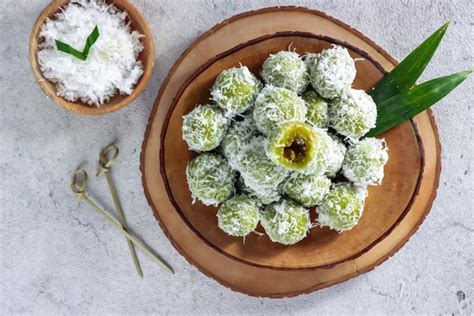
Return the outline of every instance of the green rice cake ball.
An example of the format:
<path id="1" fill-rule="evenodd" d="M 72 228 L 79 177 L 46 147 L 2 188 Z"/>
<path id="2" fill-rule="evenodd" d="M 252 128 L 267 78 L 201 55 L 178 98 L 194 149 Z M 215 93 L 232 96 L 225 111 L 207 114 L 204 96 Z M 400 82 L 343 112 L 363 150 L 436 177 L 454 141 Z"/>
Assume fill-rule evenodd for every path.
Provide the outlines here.
<path id="1" fill-rule="evenodd" d="M 349 89 L 339 98 L 334 100 L 329 107 L 329 125 L 333 128 L 340 134 L 348 138 L 352 142 L 356 142 L 359 138 L 363 136 L 376 125 L 377 113 L 377 109 L 376 105 L 370 96 L 362 90 Z"/>
<path id="2" fill-rule="evenodd" d="M 296 170 L 302 172 L 312 166 L 318 140 L 314 129 L 309 125 L 302 122 L 283 122 L 278 128 L 273 131 L 267 139 L 266 146 L 266 154 L 274 163 L 288 170 Z"/>
<path id="3" fill-rule="evenodd" d="M 189 113 L 183 116 L 182 134 L 184 139 L 188 145 L 189 149 L 199 152 L 209 151 L 214 149 L 219 146 L 226 132 L 228 125 L 228 121 L 224 116 L 221 110 L 210 105 L 198 105 Z"/>
<path id="4" fill-rule="evenodd" d="M 235 172 L 230 167 L 225 159 L 220 155 L 209 153 L 204 153 L 193 159 L 188 165 L 186 169 L 186 173 L 188 185 L 194 200 L 199 199 L 204 205 L 216 205 L 226 200 L 234 194 L 234 184 L 236 176 Z"/>
<path id="5" fill-rule="evenodd" d="M 344 176 L 351 181 L 360 186 L 363 186 L 380 184 L 384 176 L 384 167 L 388 160 L 388 150 L 385 142 L 383 139 L 371 138 L 364 138 L 357 143 L 349 147 L 346 154 L 342 168 Z"/>
<path id="6" fill-rule="evenodd" d="M 274 132 L 270 136 L 267 140 L 266 149 L 267 156 L 278 165 L 288 170 L 291 170 L 305 174 L 323 175 L 327 172 L 328 164 L 331 159 L 329 156 L 332 140 L 325 130 L 304 123 L 296 122 L 285 122 Z"/>
<path id="7" fill-rule="evenodd" d="M 244 112 L 252 106 L 255 99 L 262 86 L 261 82 L 251 73 L 247 67 L 242 66 L 238 68 L 232 68 L 224 70 L 217 78 L 211 90 L 211 98 L 220 108 L 224 110 L 226 116 L 230 117 Z"/>
<path id="8" fill-rule="evenodd" d="M 271 133 L 266 142 L 266 154 L 274 163 L 286 169 L 306 174 L 313 174 L 320 175 L 324 174 L 327 170 L 329 147 L 333 142 L 325 130 L 311 126 L 305 123 L 299 122 L 284 122 L 276 130 Z"/>
<path id="9" fill-rule="evenodd" d="M 290 51 L 281 51 L 275 54 L 272 54 L 267 58 L 263 64 L 261 73 L 262 77 L 267 84 L 288 89 L 301 94 L 306 88 L 309 82 L 309 79 L 307 66 L 297 53 Z"/>
<path id="10" fill-rule="evenodd" d="M 281 196 L 280 188 L 274 189 L 268 189 L 258 188 L 258 190 L 255 190 L 246 185 L 244 179 L 240 176 L 237 181 L 237 187 L 240 191 L 242 193 L 254 199 L 260 205 L 267 205 L 271 203 L 279 200 Z"/>
<path id="11" fill-rule="evenodd" d="M 256 191 L 265 190 L 276 190 L 278 187 L 288 175 L 288 171 L 273 163 L 266 155 L 264 147 L 265 138 L 259 136 L 253 138 L 247 145 L 243 147 L 239 155 L 238 162 L 238 170 L 244 180 L 246 185 Z"/>
<path id="12" fill-rule="evenodd" d="M 322 175 L 326 173 L 328 169 L 328 164 L 331 159 L 330 155 L 330 151 L 332 140 L 328 134 L 326 130 L 316 127 L 312 127 L 316 136 L 315 146 L 312 163 L 310 167 L 300 172 L 307 174 Z"/>
<path id="13" fill-rule="evenodd" d="M 333 184 L 328 194 L 326 194 L 321 203 L 317 209 L 318 217 L 318 222 L 320 226 L 327 226 L 332 229 L 340 232 L 352 229 L 358 222 L 363 213 L 364 201 L 366 194 L 366 189 L 355 187 L 349 183 L 336 183 L 338 184 Z"/>
<path id="14" fill-rule="evenodd" d="M 243 121 L 236 121 L 231 125 L 223 139 L 220 148 L 224 156 L 228 161 L 231 167 L 235 169 L 237 168 L 237 158 L 239 153 L 243 146 L 249 143 L 252 138 L 258 134 L 258 131 L 255 124 L 254 120 L 250 117 L 246 117 Z"/>
<path id="15" fill-rule="evenodd" d="M 333 99 L 341 95 L 343 91 L 351 87 L 356 75 L 355 63 L 349 54 L 346 48 L 335 45 L 331 48 L 325 50 L 312 59 L 310 70 L 310 81 L 312 86 L 318 94 L 327 99 Z"/>
<path id="16" fill-rule="evenodd" d="M 236 195 L 224 202 L 219 209 L 217 215 L 219 228 L 231 236 L 242 237 L 247 235 L 256 229 L 260 217 L 259 208 L 255 200 L 245 195 Z"/>
<path id="17" fill-rule="evenodd" d="M 320 96 L 313 90 L 309 90 L 302 96 L 306 104 L 307 109 L 306 118 L 307 123 L 311 124 L 314 126 L 321 128 L 328 128 L 328 102 Z"/>
<path id="18" fill-rule="evenodd" d="M 280 201 L 270 204 L 265 208 L 265 212 L 261 216 L 261 223 L 267 234 L 272 241 L 287 245 L 295 244 L 305 238 L 311 225 L 309 211 L 296 202 L 290 199 L 285 198 Z"/>
<path id="19" fill-rule="evenodd" d="M 324 197 L 329 191 L 331 184 L 331 180 L 324 175 L 320 176 L 312 174 L 306 175 L 297 172 L 293 172 L 290 176 L 286 181 L 283 187 L 284 193 L 288 195 L 291 198 L 303 205 L 303 206 L 310 207 L 314 206 L 320 203 Z"/>
<path id="20" fill-rule="evenodd" d="M 306 118 L 306 107 L 304 101 L 294 92 L 288 89 L 270 86 L 266 86 L 259 94 L 256 99 L 253 113 L 253 117 L 256 123 L 257 127 L 263 134 L 268 135 L 273 129 L 277 128 L 280 123 L 288 121 L 297 121 L 304 122 Z"/>
<path id="21" fill-rule="evenodd" d="M 336 136 L 332 134 L 329 134 L 331 140 L 329 144 L 329 152 L 327 156 L 327 163 L 326 167 L 327 167 L 326 175 L 330 177 L 334 177 L 340 170 L 342 166 L 345 156 L 347 149 L 341 140 Z"/>

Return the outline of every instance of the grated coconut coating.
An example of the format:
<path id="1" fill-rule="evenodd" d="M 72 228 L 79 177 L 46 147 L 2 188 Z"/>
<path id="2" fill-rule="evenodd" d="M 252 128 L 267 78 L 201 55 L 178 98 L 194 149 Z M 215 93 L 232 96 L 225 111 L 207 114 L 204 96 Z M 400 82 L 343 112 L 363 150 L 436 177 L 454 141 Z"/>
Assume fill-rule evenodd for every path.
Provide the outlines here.
<path id="1" fill-rule="evenodd" d="M 344 136 L 353 143 L 366 134 L 370 129 L 375 128 L 377 116 L 377 110 L 376 105 L 370 96 L 362 90 L 348 89 L 341 97 L 334 100 L 329 107 L 329 125 L 333 128 L 340 134 Z"/>
<path id="2" fill-rule="evenodd" d="M 235 172 L 229 167 L 227 161 L 222 156 L 211 153 L 204 153 L 193 159 L 188 165 L 186 169 L 187 182 L 194 201 L 198 199 L 205 205 L 217 205 L 226 200 L 234 194 L 234 184 L 236 176 Z"/>
<path id="3" fill-rule="evenodd" d="M 239 154 L 238 161 L 238 169 L 247 186 L 261 194 L 265 194 L 264 190 L 276 190 L 278 187 L 288 175 L 288 171 L 275 164 L 266 156 L 264 146 L 265 139 L 261 136 L 256 136 L 245 146 L 244 146 Z"/>
<path id="4" fill-rule="evenodd" d="M 341 95 L 344 90 L 350 88 L 355 78 L 356 74 L 355 62 L 354 61 L 349 54 L 346 48 L 335 45 L 332 48 L 324 50 L 315 57 L 309 59 L 311 63 L 310 70 L 310 79 L 312 86 L 318 94 L 327 99 L 333 99 Z"/>
<path id="5" fill-rule="evenodd" d="M 320 203 L 324 197 L 329 191 L 331 184 L 331 180 L 324 175 L 320 176 L 312 174 L 306 175 L 300 173 L 294 172 L 290 176 L 286 181 L 283 187 L 283 191 L 291 198 L 303 205 L 303 206 L 310 207 L 314 206 Z"/>
<path id="6" fill-rule="evenodd" d="M 237 158 L 240 151 L 244 145 L 248 144 L 251 139 L 258 134 L 258 130 L 252 117 L 245 117 L 243 121 L 236 121 L 231 125 L 223 139 L 221 143 L 220 149 L 228 161 L 230 166 L 234 169 L 237 169 Z"/>
<path id="7" fill-rule="evenodd" d="M 71 1 L 60 10 L 51 18 L 47 18 L 40 31 L 41 41 L 37 55 L 39 66 L 45 78 L 54 83 L 57 95 L 71 102 L 81 101 L 87 104 L 99 107 L 110 100 L 115 95 L 130 95 L 143 74 L 143 66 L 138 57 L 144 47 L 141 41 L 143 35 L 136 31 L 131 30 L 127 12 L 121 11 L 115 6 L 102 1 Z M 83 50 L 86 40 L 93 30 L 97 26 L 100 34 L 97 40 L 91 48 L 87 59 L 84 61 L 64 52 L 57 50 L 55 41 L 59 40 L 68 44 L 80 51 Z"/>
<path id="8" fill-rule="evenodd" d="M 224 116 L 221 110 L 211 105 L 198 105 L 189 113 L 183 116 L 182 134 L 184 139 L 188 145 L 189 149 L 199 152 L 208 151 L 216 148 L 221 142 L 226 132 L 228 124 L 228 120 Z"/>
<path id="9" fill-rule="evenodd" d="M 231 236 L 243 237 L 255 230 L 260 218 L 259 208 L 255 200 L 245 195 L 236 195 L 224 202 L 219 209 L 217 215 L 219 228 Z"/>
<path id="10" fill-rule="evenodd" d="M 385 141 L 383 139 L 371 138 L 364 138 L 357 143 L 349 147 L 346 154 L 342 168 L 344 176 L 355 184 L 361 186 L 373 185 L 380 184 L 384 176 L 384 167 L 388 159 L 388 152 Z"/>
<path id="11" fill-rule="evenodd" d="M 224 110 L 226 116 L 231 117 L 244 112 L 252 106 L 256 97 L 262 86 L 261 82 L 251 73 L 247 67 L 243 66 L 242 67 L 226 69 L 217 77 L 211 90 L 211 98 L 220 108 Z"/>
<path id="12" fill-rule="evenodd" d="M 217 213 L 218 227 L 231 236 L 244 237 L 254 231 L 259 221 L 272 241 L 287 245 L 295 244 L 305 238 L 312 225 L 308 208 L 317 206 L 318 224 L 340 232 L 352 229 L 362 216 L 368 185 L 380 184 L 388 156 L 385 141 L 374 138 L 361 138 L 376 125 L 377 110 L 372 98 L 363 91 L 349 88 L 355 76 L 354 62 L 345 48 L 336 46 L 319 54 L 307 54 L 304 62 L 296 53 L 285 51 L 269 56 L 262 67 L 262 77 L 268 85 L 261 89 L 261 84 L 246 67 L 234 68 L 223 71 L 218 77 L 211 92 L 212 98 L 218 106 L 200 105 L 183 117 L 183 137 L 191 149 L 197 151 L 209 151 L 219 147 L 218 152 L 223 154 L 205 153 L 192 160 L 186 170 L 188 184 L 194 200 L 198 199 L 206 205 L 221 205 Z M 316 81 L 327 94 L 308 89 L 301 98 L 298 94 L 306 88 L 302 68 L 310 68 L 312 86 Z M 349 182 L 333 183 L 331 179 L 341 172 Z M 326 128 L 335 129 L 336 135 L 328 133 Z M 348 149 L 340 137 L 352 144 Z M 235 196 L 235 185 L 239 191 Z"/>
<path id="13" fill-rule="evenodd" d="M 261 223 L 267 234 L 272 241 L 287 245 L 295 244 L 305 238 L 311 225 L 309 211 L 296 202 L 290 199 L 285 198 L 278 202 L 273 203 L 267 206 L 261 216 Z"/>
<path id="14" fill-rule="evenodd" d="M 309 90 L 303 94 L 303 98 L 306 104 L 307 109 L 306 118 L 306 122 L 314 126 L 321 128 L 328 128 L 328 102 L 320 96 L 313 90 Z"/>
<path id="15" fill-rule="evenodd" d="M 294 92 L 288 89 L 269 86 L 265 86 L 258 95 L 254 105 L 253 117 L 259 130 L 266 135 L 276 128 L 277 128 L 280 123 L 288 121 L 297 121 L 304 122 L 306 118 L 306 107 L 304 101 Z"/>
<path id="16" fill-rule="evenodd" d="M 330 161 L 329 152 L 330 154 L 330 148 L 332 144 L 332 140 L 325 130 L 317 127 L 312 127 L 316 135 L 315 140 L 315 147 L 313 156 L 313 160 L 311 165 L 308 169 L 300 171 L 302 173 L 307 174 L 324 175 L 327 171 L 328 165 L 328 161 Z"/>
<path id="17" fill-rule="evenodd" d="M 327 156 L 327 168 L 326 175 L 330 177 L 334 177 L 340 170 L 342 166 L 345 156 L 347 149 L 341 140 L 336 136 L 332 134 L 329 134 L 331 140 L 329 146 L 329 152 Z"/>
<path id="18" fill-rule="evenodd" d="M 265 189 L 259 188 L 258 190 L 254 190 L 245 184 L 244 178 L 239 177 L 237 181 L 237 187 L 240 191 L 242 193 L 254 199 L 260 205 L 267 205 L 273 202 L 278 201 L 281 197 L 280 186 L 276 189 Z"/>
<path id="19" fill-rule="evenodd" d="M 327 226 L 332 229 L 340 232 L 352 229 L 358 222 L 363 213 L 364 201 L 367 192 L 365 188 L 359 188 L 355 187 L 349 183 L 336 183 L 338 184 L 333 184 L 328 194 L 323 199 L 320 205 L 316 210 L 318 214 L 318 222 L 320 226 Z"/>
<path id="20" fill-rule="evenodd" d="M 275 54 L 271 54 L 263 63 L 261 73 L 262 77 L 267 84 L 288 89 L 301 94 L 306 88 L 309 82 L 308 69 L 305 63 L 297 53 L 290 51 L 281 51 Z"/>

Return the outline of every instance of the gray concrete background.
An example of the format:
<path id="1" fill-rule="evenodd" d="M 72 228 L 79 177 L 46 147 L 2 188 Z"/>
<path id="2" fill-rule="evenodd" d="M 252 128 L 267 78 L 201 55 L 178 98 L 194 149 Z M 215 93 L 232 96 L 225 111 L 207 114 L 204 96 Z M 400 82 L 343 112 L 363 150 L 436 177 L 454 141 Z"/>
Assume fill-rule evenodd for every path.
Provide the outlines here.
<path id="1" fill-rule="evenodd" d="M 33 78 L 28 59 L 27 47 L 32 25 L 48 1 L 0 0 L 1 51 L 0 66 L 0 206 L 1 270 L 0 313 L 68 314 L 115 313 L 204 314 L 239 313 L 286 314 L 347 313 L 370 314 L 472 314 L 474 291 L 474 222 L 473 105 L 474 77 L 470 79 L 434 108 L 443 148 L 442 158 L 443 168 L 438 196 L 431 212 L 424 223 L 403 249 L 375 270 L 339 285 L 311 294 L 290 299 L 276 300 L 252 298 L 229 290 L 201 274 L 181 257 L 162 233 L 149 208 L 142 190 L 139 168 L 139 155 L 146 123 L 160 84 L 179 55 L 195 38 L 220 21 L 240 12 L 272 5 L 302 5 L 323 11 L 355 27 L 400 60 L 423 39 L 447 20 L 452 21 L 449 31 L 425 74 L 424 79 L 474 68 L 474 1 L 322 1 L 168 1 L 134 0 L 153 28 L 157 53 L 157 61 L 153 77 L 145 91 L 131 106 L 112 114 L 99 117 L 83 117 L 65 111 L 46 98 Z M 70 173 L 81 163 L 91 172 L 95 170 L 98 150 L 116 139 L 122 154 L 113 171 L 130 227 L 176 268 L 174 277 L 161 272 L 154 264 L 139 252 L 145 277 L 139 281 L 131 264 L 125 241 L 85 205 L 77 207 L 69 188 Z M 105 182 L 93 179 L 90 191 L 109 209 L 113 207 Z"/>

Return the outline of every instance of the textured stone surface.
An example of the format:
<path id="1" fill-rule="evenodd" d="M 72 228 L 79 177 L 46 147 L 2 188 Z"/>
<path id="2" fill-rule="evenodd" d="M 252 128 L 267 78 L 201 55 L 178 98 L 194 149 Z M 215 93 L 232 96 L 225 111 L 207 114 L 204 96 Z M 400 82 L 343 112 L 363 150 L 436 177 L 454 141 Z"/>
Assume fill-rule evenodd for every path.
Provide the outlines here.
<path id="1" fill-rule="evenodd" d="M 258 299 L 232 292 L 200 273 L 183 259 L 166 239 L 152 215 L 142 191 L 139 169 L 139 154 L 146 123 L 157 91 L 167 72 L 183 50 L 199 35 L 221 20 L 241 12 L 265 6 L 294 4 L 311 7 L 328 13 L 360 30 L 397 58 L 402 58 L 423 39 L 448 19 L 453 23 L 426 73 L 424 79 L 474 67 L 474 6 L 472 1 L 379 1 L 306 1 L 135 1 L 150 23 L 155 35 L 157 62 L 153 78 L 142 96 L 130 106 L 118 112 L 100 117 L 83 117 L 65 111 L 46 98 L 33 78 L 27 55 L 28 41 L 32 25 L 48 0 L 0 0 L 1 53 L 0 64 L 0 236 L 1 243 L 0 313 L 183 313 L 261 313 L 272 314 L 361 313 L 389 313 L 472 314 L 474 293 L 474 208 L 473 105 L 474 77 L 469 80 L 434 108 L 443 147 L 443 168 L 438 196 L 431 212 L 419 230 L 403 249 L 375 270 L 344 283 L 312 294 L 284 300 Z M 77 207 L 69 188 L 70 173 L 81 163 L 93 172 L 100 148 L 114 140 L 121 146 L 121 156 L 114 168 L 114 175 L 131 228 L 174 265 L 177 275 L 166 275 L 139 252 L 145 277 L 142 281 L 135 274 L 125 241 L 86 206 Z M 105 182 L 93 180 L 90 191 L 108 208 L 112 206 Z"/>

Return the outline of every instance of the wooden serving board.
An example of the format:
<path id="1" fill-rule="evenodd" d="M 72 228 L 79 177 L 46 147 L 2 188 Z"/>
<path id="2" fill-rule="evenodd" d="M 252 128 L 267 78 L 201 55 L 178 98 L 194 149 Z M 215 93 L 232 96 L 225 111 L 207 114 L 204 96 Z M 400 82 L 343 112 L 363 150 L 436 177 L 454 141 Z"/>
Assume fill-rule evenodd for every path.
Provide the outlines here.
<path id="1" fill-rule="evenodd" d="M 319 51 L 332 43 L 345 45 L 354 57 L 364 57 L 365 61 L 358 63 L 358 78 L 355 83 L 356 88 L 367 89 L 396 64 L 395 60 L 375 44 L 358 32 L 323 13 L 302 8 L 282 7 L 264 9 L 238 15 L 216 26 L 196 40 L 184 53 L 173 67 L 161 88 L 151 115 L 142 149 L 141 168 L 145 193 L 156 217 L 168 237 L 181 254 L 201 271 L 232 289 L 255 296 L 284 297 L 310 292 L 345 280 L 372 269 L 397 251 L 415 231 L 429 211 L 437 189 L 440 170 L 440 146 L 435 124 L 430 112 L 425 112 L 385 134 L 390 150 L 390 161 L 386 168 L 387 175 L 382 186 L 371 189 L 365 212 L 360 224 L 352 231 L 339 235 L 318 228 L 304 241 L 296 246 L 284 247 L 262 238 L 251 237 L 243 247 L 241 240 L 227 236 L 218 230 L 215 221 L 215 210 L 199 204 L 191 205 L 190 194 L 183 181 L 184 167 L 192 156 L 186 149 L 180 134 L 181 116 L 190 110 L 195 103 L 208 99 L 208 89 L 218 72 L 241 61 L 256 72 L 267 54 L 283 49 L 290 43 L 303 51 Z M 392 201 L 393 206 L 383 201 Z"/>

